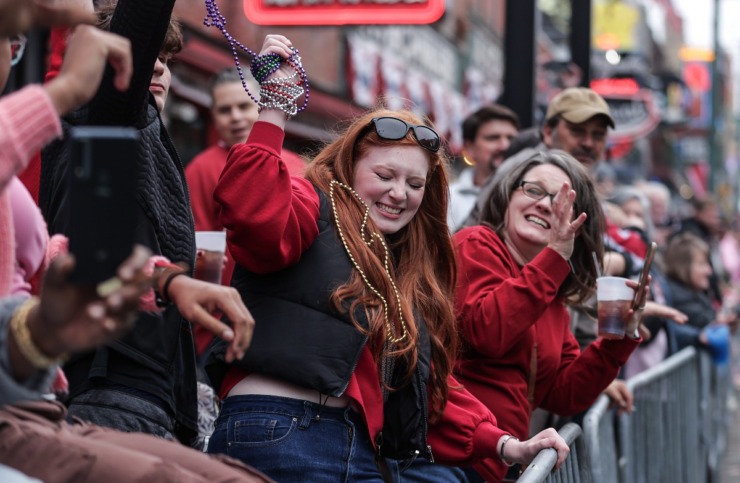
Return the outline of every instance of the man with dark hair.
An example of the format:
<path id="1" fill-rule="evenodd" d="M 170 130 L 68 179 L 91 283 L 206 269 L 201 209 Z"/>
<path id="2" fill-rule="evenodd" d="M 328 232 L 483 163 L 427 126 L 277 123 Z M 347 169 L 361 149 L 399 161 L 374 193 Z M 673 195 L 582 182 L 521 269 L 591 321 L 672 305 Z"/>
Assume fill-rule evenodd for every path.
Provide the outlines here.
<path id="1" fill-rule="evenodd" d="M 541 143 L 533 147 L 528 147 L 530 143 L 521 143 L 524 148 L 517 152 L 508 152 L 509 157 L 498 164 L 503 164 L 514 158 L 531 156 L 539 149 L 560 149 L 572 155 L 591 171 L 603 160 L 606 151 L 607 129 L 616 127 L 607 103 L 599 94 L 588 88 L 574 87 L 565 89 L 553 98 L 548 107 L 544 124 L 541 130 Z M 495 177 L 491 176 L 479 191 L 475 205 L 470 211 L 470 216 L 463 222 L 463 226 L 471 226 L 477 224 L 478 214 L 490 194 Z M 531 137 L 530 130 L 525 130 L 526 134 Z"/>
<path id="2" fill-rule="evenodd" d="M 596 92 L 587 88 L 578 87 L 566 89 L 553 98 L 548 107 L 545 123 L 542 130 L 543 140 L 546 146 L 551 149 L 558 149 L 568 152 L 590 170 L 594 168 L 598 162 L 602 160 L 606 151 L 607 131 L 609 127 L 614 128 L 615 124 L 606 101 Z"/>
<path id="3" fill-rule="evenodd" d="M 448 224 L 452 233 L 460 229 L 473 208 L 481 188 L 489 179 L 505 159 L 505 154 L 512 140 L 517 134 L 519 127 L 519 121 L 517 116 L 512 110 L 497 104 L 491 104 L 481 108 L 466 118 L 462 125 L 462 131 L 464 143 L 463 151 L 465 159 L 473 167 L 465 169 L 461 172 L 456 182 L 450 184 L 450 206 L 448 212 Z"/>
<path id="4" fill-rule="evenodd" d="M 224 167 L 229 150 L 235 144 L 245 142 L 258 115 L 258 104 L 246 93 L 237 69 L 232 67 L 222 70 L 213 77 L 210 87 L 211 104 L 211 115 L 215 129 L 220 137 L 219 141 L 199 154 L 186 166 L 185 173 L 191 197 L 191 203 L 196 231 L 219 231 L 224 229 L 220 219 L 220 209 L 213 199 L 213 192 Z M 283 149 L 283 158 L 291 173 L 295 175 L 302 174 L 305 163 L 294 153 Z M 249 76 L 246 82 L 250 92 L 257 97 L 260 86 Z M 228 283 L 230 276 L 230 270 L 224 270 L 224 281 Z"/>

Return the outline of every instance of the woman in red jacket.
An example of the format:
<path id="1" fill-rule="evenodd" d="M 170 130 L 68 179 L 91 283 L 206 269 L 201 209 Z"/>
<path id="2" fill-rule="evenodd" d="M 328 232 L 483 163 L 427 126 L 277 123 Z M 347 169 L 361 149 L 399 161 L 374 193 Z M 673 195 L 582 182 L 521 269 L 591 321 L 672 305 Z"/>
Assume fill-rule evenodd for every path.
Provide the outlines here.
<path id="1" fill-rule="evenodd" d="M 603 258 L 603 215 L 588 174 L 581 164 L 565 152 L 553 150 L 502 166 L 493 191 L 481 216 L 481 225 L 464 229 L 455 235 L 454 242 L 458 259 L 458 281 L 456 289 L 455 308 L 465 350 L 456 364 L 456 375 L 468 390 L 496 414 L 500 426 L 520 438 L 528 436 L 530 412 L 538 406 L 564 416 L 587 409 L 615 376 L 639 341 L 631 337 L 620 340 L 598 340 L 581 354 L 570 329 L 566 303 L 584 301 L 595 289 L 597 274 L 592 255 Z M 485 480 L 500 480 L 507 470 L 500 460 L 489 459 L 474 467 Z"/>
<path id="2" fill-rule="evenodd" d="M 488 456 L 526 463 L 542 448 L 554 447 L 563 461 L 569 449 L 552 429 L 522 444 L 497 427 L 494 416 L 451 377 L 456 337 L 452 300 L 455 271 L 453 247 L 445 221 L 448 189 L 445 161 L 438 134 L 410 112 L 378 111 L 363 115 L 313 160 L 303 178 L 291 177 L 280 157 L 286 117 L 296 112 L 282 94 L 285 85 L 302 86 L 289 77 L 295 72 L 285 63 L 261 87 L 261 112 L 246 143 L 233 146 L 215 193 L 236 267 L 232 281 L 257 321 L 253 342 L 244 359 L 227 366 L 219 388 L 224 401 L 208 450 L 248 461 L 278 481 L 396 481 L 416 476 L 415 481 L 454 481 L 463 477 L 457 469 L 428 463 L 433 459 L 444 464 L 463 466 Z M 295 60 L 288 38 L 271 35 L 266 38 L 260 57 L 270 53 Z"/>

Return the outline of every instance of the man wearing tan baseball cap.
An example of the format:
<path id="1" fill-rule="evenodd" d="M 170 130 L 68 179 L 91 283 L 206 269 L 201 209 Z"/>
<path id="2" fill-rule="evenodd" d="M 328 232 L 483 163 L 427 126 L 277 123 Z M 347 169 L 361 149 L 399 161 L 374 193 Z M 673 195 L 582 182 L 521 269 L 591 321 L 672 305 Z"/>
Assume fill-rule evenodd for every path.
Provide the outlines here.
<path id="1" fill-rule="evenodd" d="M 509 153 L 509 157 L 501 165 L 505 166 L 511 160 L 526 159 L 539 150 L 548 149 L 560 149 L 570 154 L 581 162 L 590 172 L 605 156 L 607 140 L 607 129 L 616 125 L 605 100 L 592 89 L 580 87 L 572 87 L 563 90 L 553 98 L 548 107 L 544 124 L 540 132 L 541 142 L 535 146 L 526 147 L 515 153 Z M 480 190 L 475 206 L 462 226 L 472 226 L 478 224 L 478 216 L 490 196 L 496 176 L 490 178 Z"/>
<path id="2" fill-rule="evenodd" d="M 606 101 L 597 93 L 589 88 L 575 87 L 565 89 L 553 98 L 548 107 L 545 122 L 542 131 L 544 144 L 549 148 L 565 150 L 590 169 L 596 165 L 603 158 L 606 148 L 608 127 L 614 128 L 615 124 Z"/>

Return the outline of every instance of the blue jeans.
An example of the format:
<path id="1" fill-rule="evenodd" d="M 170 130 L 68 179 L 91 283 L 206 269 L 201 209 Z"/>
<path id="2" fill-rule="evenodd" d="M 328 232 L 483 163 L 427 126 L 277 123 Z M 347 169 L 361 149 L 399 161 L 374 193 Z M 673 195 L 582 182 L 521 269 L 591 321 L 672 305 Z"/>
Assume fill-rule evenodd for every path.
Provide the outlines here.
<path id="1" fill-rule="evenodd" d="M 68 420 L 77 417 L 85 421 L 101 426 L 115 429 L 126 432 L 137 432 L 150 434 L 169 440 L 175 439 L 173 435 L 175 422 L 166 411 L 152 402 L 132 394 L 109 388 L 87 390 L 68 402 Z"/>
<path id="2" fill-rule="evenodd" d="M 281 483 L 302 482 L 363 482 L 384 483 L 376 462 L 374 450 L 365 424 L 361 416 L 350 408 L 321 407 L 312 402 L 274 396 L 247 395 L 225 398 L 208 446 L 208 453 L 222 453 L 253 466 Z M 395 481 L 438 482 L 462 481 L 449 478 L 456 470 L 417 459 L 413 461 L 386 460 Z"/>
<path id="3" fill-rule="evenodd" d="M 391 474 L 393 477 L 394 482 L 407 482 L 430 483 L 436 482 L 443 483 L 468 483 L 468 479 L 465 472 L 462 468 L 450 467 L 428 461 L 422 458 L 417 458 L 412 460 L 397 460 L 387 459 Z"/>

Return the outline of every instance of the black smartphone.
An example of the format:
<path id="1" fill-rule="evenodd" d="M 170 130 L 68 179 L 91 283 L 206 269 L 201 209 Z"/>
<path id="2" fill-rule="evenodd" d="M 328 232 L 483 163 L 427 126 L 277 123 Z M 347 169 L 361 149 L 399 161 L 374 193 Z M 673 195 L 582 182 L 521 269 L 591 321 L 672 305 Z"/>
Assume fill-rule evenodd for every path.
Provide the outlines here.
<path id="1" fill-rule="evenodd" d="M 73 283 L 96 285 L 115 276 L 118 266 L 131 254 L 135 239 L 137 204 L 135 198 L 135 170 L 139 136 L 138 131 L 133 128 L 86 126 L 73 128 L 70 133 L 71 147 L 70 165 L 68 171 L 68 190 L 70 201 L 69 250 L 75 256 L 76 264 L 70 279 Z"/>
<path id="2" fill-rule="evenodd" d="M 649 273 L 657 247 L 657 243 L 651 241 L 646 254 L 644 264 L 639 277 L 638 286 L 635 291 L 635 294 L 632 305 L 632 309 L 635 310 L 644 305 L 644 290 L 648 281 Z"/>

